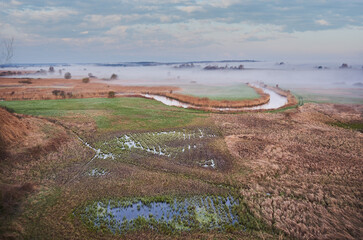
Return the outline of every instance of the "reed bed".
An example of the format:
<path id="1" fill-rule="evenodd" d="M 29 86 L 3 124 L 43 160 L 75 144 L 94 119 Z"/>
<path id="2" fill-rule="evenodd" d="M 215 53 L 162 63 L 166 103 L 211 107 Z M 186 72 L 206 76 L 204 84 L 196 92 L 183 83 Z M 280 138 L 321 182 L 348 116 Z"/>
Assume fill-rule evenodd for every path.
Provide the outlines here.
<path id="1" fill-rule="evenodd" d="M 252 88 L 261 96 L 257 99 L 235 100 L 212 100 L 205 97 L 201 98 L 193 96 L 176 93 L 170 92 L 159 92 L 155 94 L 157 95 L 164 96 L 172 99 L 180 101 L 180 102 L 190 104 L 199 107 L 204 107 L 209 108 L 207 107 L 220 108 L 237 108 L 257 106 L 262 105 L 269 102 L 270 98 L 269 94 L 264 93 L 262 89 L 249 85 Z M 150 93 L 149 91 L 145 93 Z"/>

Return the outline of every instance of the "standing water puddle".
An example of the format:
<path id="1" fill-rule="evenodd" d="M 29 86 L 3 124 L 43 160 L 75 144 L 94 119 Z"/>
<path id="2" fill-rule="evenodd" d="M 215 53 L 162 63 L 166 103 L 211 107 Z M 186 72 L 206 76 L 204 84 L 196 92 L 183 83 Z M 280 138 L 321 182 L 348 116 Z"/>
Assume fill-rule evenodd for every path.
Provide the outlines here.
<path id="1" fill-rule="evenodd" d="M 171 230 L 181 231 L 181 230 L 204 229 L 218 229 L 222 230 L 229 226 L 240 224 L 235 209 L 239 205 L 239 201 L 230 196 L 229 197 L 217 196 L 194 196 L 196 197 L 184 198 L 157 197 L 146 200 L 141 199 L 117 200 L 111 200 L 96 202 L 81 210 L 80 217 L 90 227 L 98 229 L 106 226 L 112 233 L 122 233 L 130 230 L 134 230 L 149 227 L 153 229 L 158 229 L 162 227 L 166 227 Z"/>
<path id="2" fill-rule="evenodd" d="M 110 155 L 114 158 L 127 152 L 146 152 L 150 154 L 172 158 L 179 158 L 183 155 L 187 155 L 194 151 L 200 150 L 203 145 L 203 139 L 210 139 L 217 136 L 209 129 L 204 129 L 196 128 L 198 129 L 189 130 L 160 132 L 132 133 L 115 138 L 99 145 L 102 155 L 98 156 L 106 156 Z M 209 156 L 203 156 L 199 155 L 200 161 L 203 161 L 198 165 L 208 168 L 216 168 L 215 160 L 209 158 Z"/>

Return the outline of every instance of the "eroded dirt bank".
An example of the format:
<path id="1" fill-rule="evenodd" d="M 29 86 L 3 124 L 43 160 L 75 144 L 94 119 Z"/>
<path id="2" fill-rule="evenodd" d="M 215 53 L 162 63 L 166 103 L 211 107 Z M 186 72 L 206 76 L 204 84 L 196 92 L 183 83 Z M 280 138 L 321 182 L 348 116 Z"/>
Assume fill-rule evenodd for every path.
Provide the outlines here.
<path id="1" fill-rule="evenodd" d="M 297 110 L 289 112 L 272 114 L 212 115 L 216 122 L 225 136 L 225 140 L 230 151 L 236 158 L 236 169 L 247 169 L 248 173 L 245 177 L 235 175 L 240 193 L 245 197 L 254 214 L 261 217 L 271 225 L 282 230 L 292 237 L 307 239 L 359 239 L 363 234 L 362 222 L 363 218 L 362 210 L 363 148 L 363 134 L 358 131 L 333 126 L 330 124 L 344 123 L 348 125 L 352 123 L 363 122 L 362 113 L 363 109 L 362 105 L 353 106 L 326 104 L 307 104 Z"/>

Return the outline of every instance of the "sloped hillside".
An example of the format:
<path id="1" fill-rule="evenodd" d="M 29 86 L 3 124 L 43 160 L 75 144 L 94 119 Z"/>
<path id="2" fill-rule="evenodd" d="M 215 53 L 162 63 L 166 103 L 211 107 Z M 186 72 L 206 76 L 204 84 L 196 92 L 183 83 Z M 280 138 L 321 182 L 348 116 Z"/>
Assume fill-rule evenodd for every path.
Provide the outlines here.
<path id="1" fill-rule="evenodd" d="M 18 143 L 24 139 L 29 133 L 31 131 L 31 127 L 28 122 L 21 119 L 9 112 L 5 109 L 4 108 L 0 108 L 0 137 L 5 145 L 7 146 L 12 145 Z"/>

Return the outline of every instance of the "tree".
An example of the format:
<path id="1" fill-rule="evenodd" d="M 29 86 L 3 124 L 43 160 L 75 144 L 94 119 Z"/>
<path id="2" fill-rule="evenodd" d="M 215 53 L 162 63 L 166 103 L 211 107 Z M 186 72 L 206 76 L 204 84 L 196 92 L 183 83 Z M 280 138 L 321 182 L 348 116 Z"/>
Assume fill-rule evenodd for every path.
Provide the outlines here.
<path id="1" fill-rule="evenodd" d="M 12 58 L 14 53 L 14 49 L 13 45 L 14 41 L 14 38 L 10 38 L 8 39 L 3 39 L 1 42 L 1 50 L 0 63 L 8 63 L 10 62 Z"/>
<path id="2" fill-rule="evenodd" d="M 65 79 L 71 79 L 71 77 L 72 77 L 70 72 L 66 72 L 64 76 Z"/>
<path id="3" fill-rule="evenodd" d="M 111 80 L 115 80 L 118 79 L 118 75 L 114 73 L 113 73 L 110 78 Z"/>
<path id="4" fill-rule="evenodd" d="M 113 91 L 109 91 L 108 94 L 108 98 L 114 98 L 115 96 L 115 92 Z"/>

